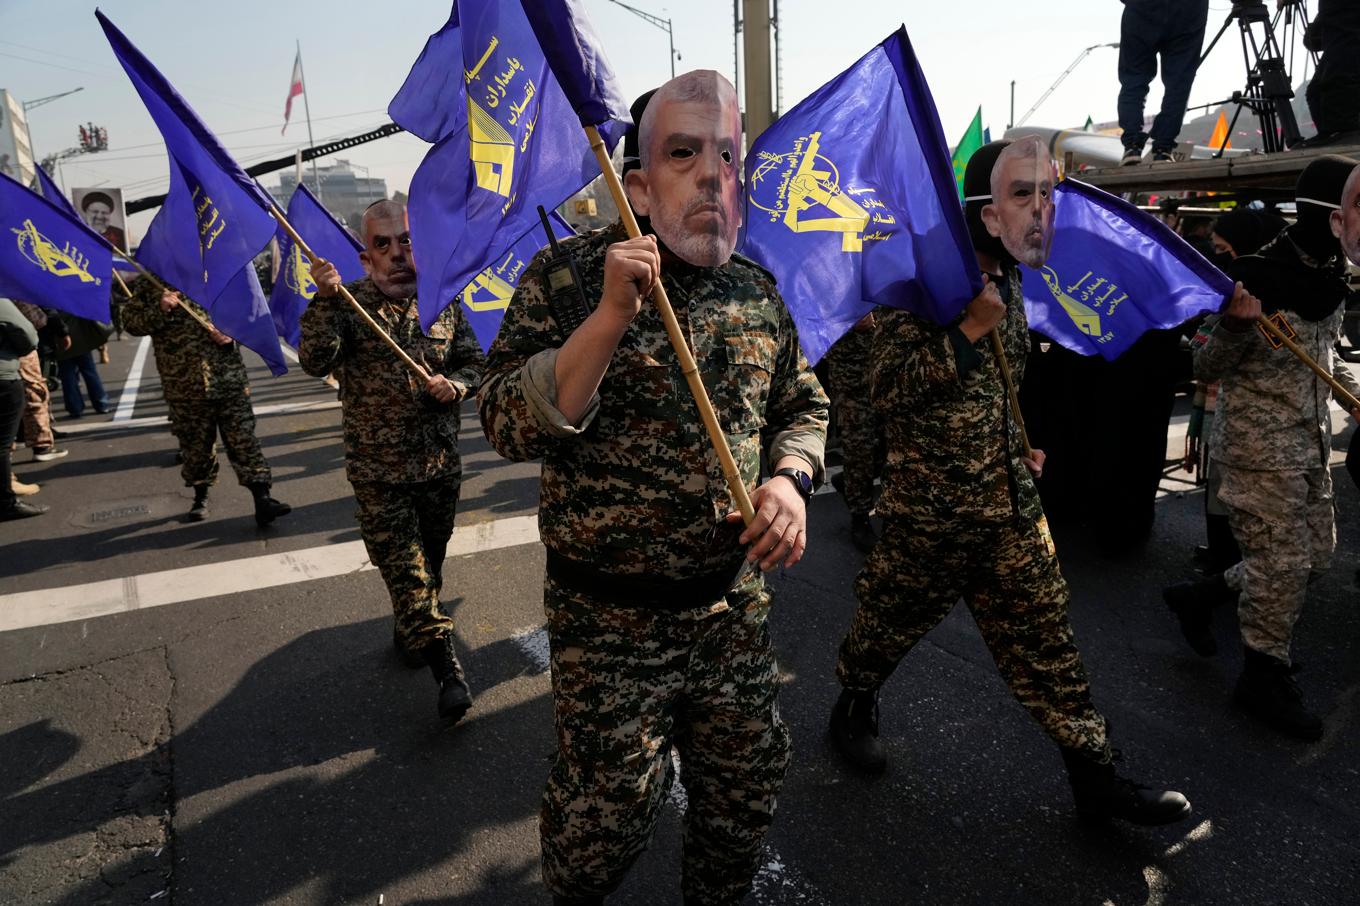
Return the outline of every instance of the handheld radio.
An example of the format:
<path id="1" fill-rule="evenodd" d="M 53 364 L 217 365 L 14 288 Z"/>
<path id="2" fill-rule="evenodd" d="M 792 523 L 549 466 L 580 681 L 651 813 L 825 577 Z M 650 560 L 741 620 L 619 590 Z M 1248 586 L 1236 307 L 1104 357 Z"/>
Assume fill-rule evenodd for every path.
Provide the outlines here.
<path id="1" fill-rule="evenodd" d="M 569 335 L 581 326 L 590 314 L 592 309 L 585 295 L 573 255 L 561 251 L 544 208 L 539 206 L 538 211 L 550 245 L 552 256 L 544 267 L 543 272 L 549 303 L 554 316 L 565 335 Z"/>

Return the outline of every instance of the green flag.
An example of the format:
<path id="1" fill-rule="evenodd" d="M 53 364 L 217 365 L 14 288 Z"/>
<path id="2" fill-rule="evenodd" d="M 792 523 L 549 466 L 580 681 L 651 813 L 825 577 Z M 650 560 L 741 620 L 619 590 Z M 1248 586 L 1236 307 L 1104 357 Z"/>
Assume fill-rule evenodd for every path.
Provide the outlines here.
<path id="1" fill-rule="evenodd" d="M 981 110 L 980 106 L 952 155 L 952 163 L 961 202 L 964 196 L 963 191 L 964 173 L 968 161 L 971 157 L 984 143 L 983 127 L 981 117 Z"/>

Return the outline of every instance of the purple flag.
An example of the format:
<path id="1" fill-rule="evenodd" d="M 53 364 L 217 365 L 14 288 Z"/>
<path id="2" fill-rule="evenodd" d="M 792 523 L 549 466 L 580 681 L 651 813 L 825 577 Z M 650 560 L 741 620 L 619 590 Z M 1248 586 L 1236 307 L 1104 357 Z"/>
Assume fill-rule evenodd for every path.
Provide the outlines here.
<path id="1" fill-rule="evenodd" d="M 1068 178 L 1055 186 L 1054 237 L 1047 265 L 1036 271 L 1022 267 L 1026 308 L 1030 327 L 1080 355 L 1098 354 L 1111 361 L 1124 352 L 1147 330 L 1173 328 L 1200 314 L 1219 309 L 1233 292 L 1236 284 L 1158 219 L 1109 193 Z"/>
<path id="2" fill-rule="evenodd" d="M 596 125 L 611 149 L 631 122 L 630 106 L 621 93 L 616 78 L 580 0 L 522 0 L 522 6 L 550 67 L 583 126 Z"/>
<path id="3" fill-rule="evenodd" d="M 960 208 L 951 161 L 932 98 L 903 27 L 843 73 L 808 97 L 759 136 L 746 159 L 746 211 L 742 251 L 775 274 L 809 362 L 815 362 L 875 304 L 904 309 L 941 324 L 949 323 L 982 289 L 980 273 Z"/>
<path id="4" fill-rule="evenodd" d="M 203 306 L 221 330 L 260 355 L 275 375 L 287 372 L 270 311 L 254 275 L 253 258 L 273 237 L 276 223 L 269 212 L 273 202 L 241 168 L 163 75 L 102 13 L 95 13 L 116 55 L 162 135 L 169 158 L 170 189 L 140 246 L 136 258 L 147 268 Z"/>

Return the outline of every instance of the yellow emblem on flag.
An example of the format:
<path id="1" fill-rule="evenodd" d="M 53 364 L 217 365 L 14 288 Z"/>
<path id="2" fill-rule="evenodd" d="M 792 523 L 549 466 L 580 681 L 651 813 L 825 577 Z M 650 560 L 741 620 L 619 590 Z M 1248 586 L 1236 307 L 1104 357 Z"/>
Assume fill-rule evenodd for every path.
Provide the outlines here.
<path id="1" fill-rule="evenodd" d="M 25 219 L 23 229 L 10 228 L 16 236 L 18 249 L 25 258 L 46 272 L 57 277 L 77 277 L 81 283 L 93 283 L 98 286 L 102 281 L 88 272 L 88 260 L 69 244 L 63 249 L 41 234 L 30 219 Z"/>
<path id="2" fill-rule="evenodd" d="M 513 287 L 495 274 L 491 268 L 487 268 L 476 277 L 463 291 L 463 302 L 471 311 L 482 312 L 506 309 L 514 291 Z"/>
<path id="3" fill-rule="evenodd" d="M 871 224 L 893 225 L 897 220 L 875 196 L 872 188 L 842 187 L 839 171 L 831 160 L 820 154 L 820 131 L 795 141 L 793 150 L 783 155 L 762 151 L 761 162 L 752 173 L 751 198 L 754 207 L 769 213 L 772 221 L 781 220 L 787 228 L 796 233 L 820 231 L 840 233 L 842 252 L 862 252 L 864 241 L 883 241 L 892 234 L 876 230 L 872 233 L 867 232 Z"/>
<path id="4" fill-rule="evenodd" d="M 303 255 L 300 248 L 295 244 L 285 263 L 283 276 L 286 284 L 291 290 L 310 301 L 315 295 L 317 287 L 311 275 L 310 262 Z"/>
<path id="5" fill-rule="evenodd" d="M 516 144 L 504 127 L 490 114 L 469 97 L 468 101 L 469 115 L 468 121 L 471 159 L 479 187 L 509 198 L 513 181 Z"/>
<path id="6" fill-rule="evenodd" d="M 1056 272 L 1050 266 L 1044 266 L 1040 273 L 1053 296 L 1067 313 L 1079 331 L 1091 337 L 1102 337 L 1100 316 L 1095 310 L 1074 298 L 1064 289 Z"/>

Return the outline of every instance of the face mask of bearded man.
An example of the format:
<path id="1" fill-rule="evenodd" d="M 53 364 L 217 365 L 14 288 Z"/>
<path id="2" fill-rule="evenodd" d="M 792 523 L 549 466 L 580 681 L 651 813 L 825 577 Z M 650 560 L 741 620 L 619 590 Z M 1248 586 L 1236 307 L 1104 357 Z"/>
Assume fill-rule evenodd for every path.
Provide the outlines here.
<path id="1" fill-rule="evenodd" d="M 715 71 L 697 70 L 671 80 L 659 88 L 648 103 L 638 127 L 640 167 L 627 173 L 625 183 L 634 212 L 649 219 L 652 230 L 670 251 L 685 262 L 700 267 L 723 266 L 733 254 L 741 221 L 741 126 L 735 90 L 727 80 Z"/>
<path id="2" fill-rule="evenodd" d="M 1037 138 L 1029 137 L 1017 140 L 1004 149 L 998 157 L 991 173 L 992 201 L 981 210 L 982 220 L 989 234 L 1000 239 L 1010 256 L 1033 270 L 1042 267 L 1048 259 L 1054 231 L 1053 187 L 1056 181 L 1056 164 Z"/>
<path id="3" fill-rule="evenodd" d="M 1360 266 L 1360 165 L 1352 170 L 1343 190 L 1340 208 L 1329 215 L 1329 222 L 1332 233 L 1340 242 L 1342 250 L 1351 263 Z"/>

